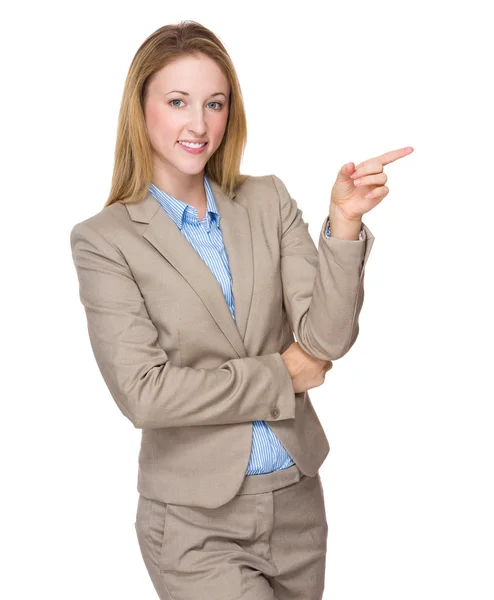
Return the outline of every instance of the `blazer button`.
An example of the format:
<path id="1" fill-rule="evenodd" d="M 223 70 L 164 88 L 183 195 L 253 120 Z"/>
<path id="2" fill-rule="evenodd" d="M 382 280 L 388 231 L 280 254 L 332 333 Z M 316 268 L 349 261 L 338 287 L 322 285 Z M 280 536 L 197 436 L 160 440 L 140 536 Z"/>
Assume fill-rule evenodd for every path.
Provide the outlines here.
<path id="1" fill-rule="evenodd" d="M 275 407 L 271 410 L 271 414 L 274 418 L 278 418 L 280 414 L 280 411 L 278 407 Z"/>

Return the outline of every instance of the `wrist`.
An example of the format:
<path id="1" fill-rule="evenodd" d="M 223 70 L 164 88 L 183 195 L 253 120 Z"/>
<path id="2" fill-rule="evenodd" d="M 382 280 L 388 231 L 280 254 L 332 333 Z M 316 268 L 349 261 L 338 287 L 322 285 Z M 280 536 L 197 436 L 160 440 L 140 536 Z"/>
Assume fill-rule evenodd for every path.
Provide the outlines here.
<path id="1" fill-rule="evenodd" d="M 349 240 L 358 240 L 359 238 L 362 227 L 362 218 L 354 219 L 349 219 L 345 216 L 332 204 L 330 204 L 329 221 L 331 233 L 331 237 Z"/>

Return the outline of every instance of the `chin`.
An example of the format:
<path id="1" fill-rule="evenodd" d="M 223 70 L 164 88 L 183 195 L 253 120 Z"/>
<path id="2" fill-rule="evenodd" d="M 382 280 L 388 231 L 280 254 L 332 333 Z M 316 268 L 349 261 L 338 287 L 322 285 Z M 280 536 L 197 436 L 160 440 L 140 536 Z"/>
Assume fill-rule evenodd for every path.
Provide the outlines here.
<path id="1" fill-rule="evenodd" d="M 189 175 L 196 175 L 204 171 L 205 165 L 205 161 L 204 164 L 200 163 L 202 164 L 197 163 L 196 165 L 180 166 L 176 166 L 177 169 L 183 173 Z"/>

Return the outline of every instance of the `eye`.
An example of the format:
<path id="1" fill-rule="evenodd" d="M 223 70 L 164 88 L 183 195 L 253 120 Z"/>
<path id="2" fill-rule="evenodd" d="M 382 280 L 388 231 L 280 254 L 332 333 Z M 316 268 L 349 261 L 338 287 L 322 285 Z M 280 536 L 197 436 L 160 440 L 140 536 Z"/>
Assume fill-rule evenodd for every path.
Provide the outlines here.
<path id="1" fill-rule="evenodd" d="M 176 102 L 183 102 L 183 100 L 179 99 L 172 99 L 168 104 L 175 108 L 179 108 L 181 107 L 174 104 L 172 103 Z M 208 103 L 210 104 L 214 104 L 218 105 L 218 108 L 213 109 L 216 111 L 217 111 L 221 110 L 223 108 L 223 104 L 219 102 L 215 101 Z"/>

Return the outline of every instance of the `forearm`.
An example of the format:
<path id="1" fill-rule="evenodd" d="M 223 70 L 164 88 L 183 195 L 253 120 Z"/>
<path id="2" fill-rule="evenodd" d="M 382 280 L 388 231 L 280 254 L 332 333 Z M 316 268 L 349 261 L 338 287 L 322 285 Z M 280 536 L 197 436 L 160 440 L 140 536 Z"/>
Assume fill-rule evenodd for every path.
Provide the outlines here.
<path id="1" fill-rule="evenodd" d="M 290 307 L 291 317 L 298 342 L 304 350 L 316 358 L 327 360 L 335 360 L 345 355 L 356 340 L 358 333 L 358 320 L 364 297 L 364 268 L 373 242 L 366 236 L 371 233 L 364 227 L 364 237 L 363 241 L 333 237 L 331 229 L 331 237 L 326 237 L 326 220 L 320 233 L 317 259 L 311 295 L 296 306 Z"/>
<path id="2" fill-rule="evenodd" d="M 269 355 L 233 359 L 225 362 L 218 369 L 196 369 L 188 367 L 179 367 L 170 363 L 152 368 L 142 377 L 136 372 L 133 378 L 134 383 L 124 386 L 110 375 L 108 386 L 119 406 L 137 428 L 157 428 L 230 424 L 260 420 L 284 420 L 295 416 L 295 393 L 290 375 L 280 355 L 275 353 Z M 276 418 L 272 412 L 275 406 L 279 412 Z"/>

